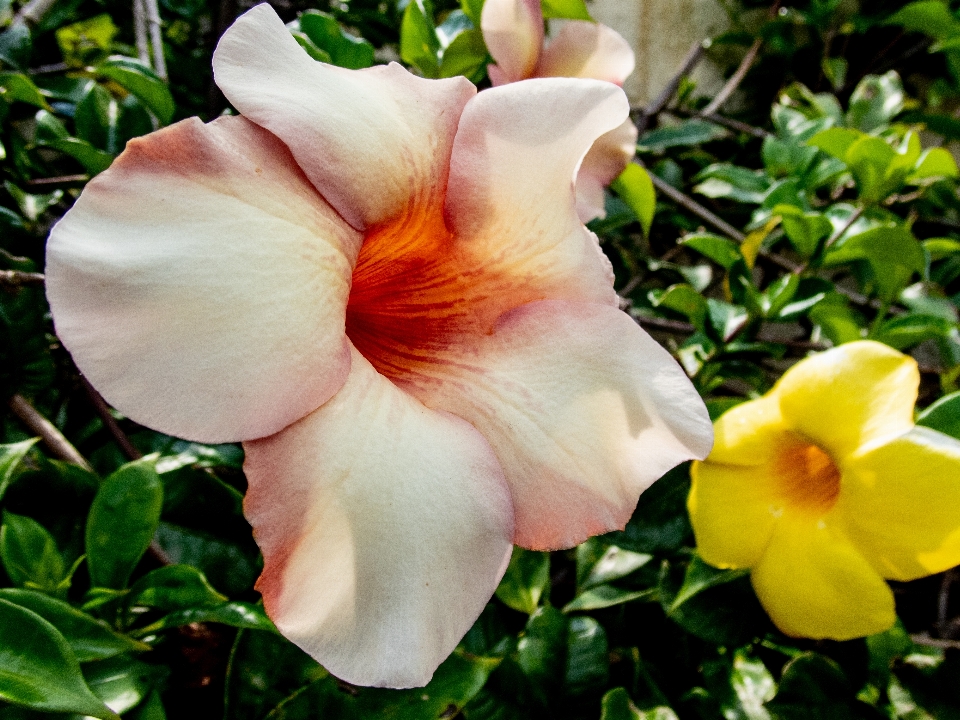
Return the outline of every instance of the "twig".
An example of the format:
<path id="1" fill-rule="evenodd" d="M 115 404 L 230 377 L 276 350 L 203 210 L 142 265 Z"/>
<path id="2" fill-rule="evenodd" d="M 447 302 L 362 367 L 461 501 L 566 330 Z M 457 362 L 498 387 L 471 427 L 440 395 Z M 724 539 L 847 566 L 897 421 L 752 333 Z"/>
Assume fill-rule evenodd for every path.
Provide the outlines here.
<path id="1" fill-rule="evenodd" d="M 945 573 L 942 579 L 938 597 L 938 617 L 937 626 L 941 636 L 947 625 L 949 605 L 950 590 L 953 583 L 956 578 L 955 572 L 951 570 Z"/>
<path id="2" fill-rule="evenodd" d="M 110 408 L 102 397 L 85 377 L 81 377 L 81 382 L 97 414 L 120 449 L 129 460 L 137 460 L 143 457 L 142 453 L 135 447 L 120 427 L 110 412 Z"/>
<path id="3" fill-rule="evenodd" d="M 707 115 L 703 115 L 699 113 L 693 113 L 677 109 L 670 109 L 669 114 L 684 118 L 696 117 L 729 129 L 738 132 L 746 134 L 762 139 L 773 135 L 773 133 L 758 127 L 750 125 L 741 121 L 714 113 Z"/>
<path id="4" fill-rule="evenodd" d="M 638 129 L 641 133 L 646 129 L 650 119 L 661 113 L 676 93 L 682 79 L 691 72 L 701 60 L 709 43 L 705 40 L 693 44 L 677 71 L 664 87 L 655 99 L 644 108 L 640 108 L 640 116 L 637 123 Z"/>
<path id="5" fill-rule="evenodd" d="M 653 173 L 648 173 L 656 189 L 674 202 L 738 242 L 743 242 L 746 235 L 691 198 L 667 183 Z"/>
<path id="6" fill-rule="evenodd" d="M 133 0 L 133 14 L 135 37 L 135 43 L 140 61 L 151 67 L 148 36 L 146 11 L 144 5 L 144 0 Z"/>
<path id="7" fill-rule="evenodd" d="M 8 405 L 17 417 L 33 432 L 39 435 L 51 452 L 59 458 L 93 472 L 93 469 L 87 461 L 57 428 L 34 408 L 26 399 L 19 394 L 15 394 L 10 399 Z"/>
<path id="8" fill-rule="evenodd" d="M 143 0 L 149 25 L 150 38 L 153 51 L 153 60 L 154 70 L 159 77 L 165 81 L 168 79 L 163 47 L 162 29 L 157 0 Z"/>
<path id="9" fill-rule="evenodd" d="M 11 285 L 42 285 L 45 279 L 43 274 L 37 273 L 12 270 L 2 270 L 0 273 L 0 283 Z"/>
<path id="10" fill-rule="evenodd" d="M 910 636 L 911 640 L 918 645 L 943 649 L 960 649 L 960 641 L 933 638 L 925 634 L 915 634 Z"/>
<path id="11" fill-rule="evenodd" d="M 56 63 L 41 65 L 36 68 L 32 68 L 28 71 L 30 75 L 52 74 L 53 73 L 64 72 L 71 68 L 66 63 L 62 62 L 60 63 Z"/>
<path id="12" fill-rule="evenodd" d="M 747 52 L 737 69 L 720 91 L 700 113 L 701 118 L 716 113 L 736 90 L 745 77 L 755 61 L 763 42 L 762 38 L 757 38 Z"/>
<path id="13" fill-rule="evenodd" d="M 88 174 L 75 174 L 45 178 L 41 178 L 28 180 L 26 184 L 33 187 L 40 186 L 74 184 L 81 184 L 89 181 L 90 177 Z"/>
<path id="14" fill-rule="evenodd" d="M 635 321 L 643 327 L 658 330 L 687 335 L 691 334 L 695 331 L 695 327 L 691 324 L 685 322 L 666 319 L 643 315 L 634 317 Z"/>
<path id="15" fill-rule="evenodd" d="M 31 0 L 19 10 L 12 21 L 12 25 L 25 24 L 32 26 L 37 25 L 50 10 L 56 4 L 57 0 Z"/>
<path id="16" fill-rule="evenodd" d="M 829 248 L 839 240 L 854 224 L 863 214 L 866 210 L 862 205 L 855 210 L 846 223 L 827 240 L 824 247 Z"/>

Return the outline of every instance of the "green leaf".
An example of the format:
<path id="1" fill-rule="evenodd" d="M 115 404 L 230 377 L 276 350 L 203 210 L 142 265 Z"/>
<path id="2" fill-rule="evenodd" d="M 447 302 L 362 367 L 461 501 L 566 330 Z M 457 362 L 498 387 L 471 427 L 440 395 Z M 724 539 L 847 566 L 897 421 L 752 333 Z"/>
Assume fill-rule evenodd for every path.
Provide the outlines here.
<path id="1" fill-rule="evenodd" d="M 38 442 L 39 438 L 33 438 L 19 442 L 8 444 L 0 444 L 0 499 L 2 499 L 8 487 L 12 484 L 16 477 L 16 473 L 21 463 L 33 446 Z"/>
<path id="2" fill-rule="evenodd" d="M 661 706 L 647 710 L 640 710 L 635 706 L 624 688 L 618 687 L 607 692 L 602 699 L 602 707 L 600 720 L 678 720 L 677 716 L 671 708 L 665 706 Z"/>
<path id="3" fill-rule="evenodd" d="M 729 133 L 723 128 L 707 121 L 693 119 L 674 126 L 662 127 L 644 134 L 638 141 L 638 152 L 662 152 L 669 148 L 681 146 L 698 145 L 727 137 Z"/>
<path id="4" fill-rule="evenodd" d="M 584 0 L 541 0 L 541 6 L 544 18 L 548 19 L 553 18 L 560 18 L 593 21 Z"/>
<path id="5" fill-rule="evenodd" d="M 4 511 L 2 528 L 0 526 L 0 557 L 11 580 L 18 586 L 34 587 L 48 593 L 53 593 L 59 591 L 66 572 L 65 563 L 57 548 L 54 538 L 44 527 L 29 517 L 17 515 Z"/>
<path id="6" fill-rule="evenodd" d="M 18 69 L 26 70 L 30 62 L 32 51 L 32 39 L 30 31 L 25 24 L 17 23 L 0 33 L 0 61 Z"/>
<path id="7" fill-rule="evenodd" d="M 166 675 L 166 667 L 144 663 L 126 656 L 117 656 L 108 659 L 83 665 L 83 673 L 87 683 L 96 696 L 117 713 L 125 713 L 145 699 L 160 678 Z"/>
<path id="8" fill-rule="evenodd" d="M 708 232 L 699 232 L 685 235 L 680 243 L 697 251 L 728 270 L 737 262 L 743 260 L 739 245 L 730 239 Z"/>
<path id="9" fill-rule="evenodd" d="M 866 132 L 874 131 L 890 123 L 894 117 L 904 109 L 905 94 L 899 75 L 893 70 L 881 76 L 868 75 L 857 85 L 850 99 L 847 115 L 847 125 Z"/>
<path id="10" fill-rule="evenodd" d="M 805 653 L 789 662 L 785 668 L 776 696 L 766 706 L 776 720 L 854 720 L 857 703 L 849 682 L 842 670 L 835 662 L 823 656 L 812 653 Z"/>
<path id="11" fill-rule="evenodd" d="M 689 464 L 683 464 L 669 471 L 641 495 L 633 515 L 624 531 L 617 531 L 601 536 L 604 541 L 639 553 L 653 553 L 668 550 L 674 550 L 681 546 L 691 533 L 686 506 L 690 488 Z"/>
<path id="12" fill-rule="evenodd" d="M 540 608 L 530 617 L 524 632 L 517 645 L 517 662 L 529 678 L 544 692 L 551 686 L 556 686 L 561 683 L 565 672 L 568 618 L 555 608 L 547 605 Z"/>
<path id="13" fill-rule="evenodd" d="M 106 53 L 109 49 L 118 31 L 110 16 L 104 13 L 95 17 L 60 28 L 55 33 L 56 39 L 66 62 L 70 65 L 84 65 L 90 55 L 97 52 Z"/>
<path id="14" fill-rule="evenodd" d="M 154 467 L 155 458 L 149 457 L 125 465 L 104 480 L 91 506 L 86 529 L 86 552 L 91 581 L 96 586 L 120 589 L 125 588 L 134 569 L 148 547 L 158 527 L 163 498 L 162 485 Z"/>
<path id="15" fill-rule="evenodd" d="M 687 567 L 683 583 L 669 607 L 669 612 L 673 612 L 686 602 L 703 591 L 715 586 L 736 580 L 749 574 L 749 570 L 721 570 L 705 563 L 695 554 Z"/>
<path id="16" fill-rule="evenodd" d="M 0 599 L 31 610 L 55 627 L 63 636 L 71 648 L 79 662 L 85 662 L 105 659 L 126 652 L 139 652 L 150 650 L 149 646 L 115 632 L 106 624 L 75 608 L 66 602 L 32 591 L 8 588 L 2 588 L 0 592 Z"/>
<path id="17" fill-rule="evenodd" d="M 167 629 L 200 622 L 217 622 L 234 627 L 273 632 L 278 632 L 261 606 L 245 602 L 233 601 L 218 606 L 186 609 L 170 613 L 159 621 L 130 633 L 138 638 Z"/>
<path id="18" fill-rule="evenodd" d="M 882 300 L 892 300 L 907 283 L 913 274 L 924 271 L 925 261 L 922 248 L 907 226 L 902 225 L 886 225 L 872 229 L 847 238 L 834 246 L 825 254 L 824 261 L 825 266 L 835 266 L 858 260 L 864 260 L 868 262 L 876 279 L 877 291 Z"/>
<path id="19" fill-rule="evenodd" d="M 167 716 L 159 693 L 155 689 L 149 693 L 145 702 L 144 702 L 127 716 L 131 720 L 167 720 Z"/>
<path id="20" fill-rule="evenodd" d="M 749 319 L 749 315 L 744 307 L 711 298 L 707 299 L 709 325 L 719 339 L 723 342 L 727 342 L 743 328 Z"/>
<path id="21" fill-rule="evenodd" d="M 808 140 L 808 144 L 817 148 L 840 160 L 844 161 L 849 150 L 856 142 L 867 136 L 858 130 L 847 128 L 830 128 L 818 133 Z"/>
<path id="22" fill-rule="evenodd" d="M 567 634 L 567 658 L 564 682 L 564 690 L 571 695 L 579 695 L 602 688 L 608 682 L 609 670 L 608 643 L 606 633 L 600 623 L 590 616 L 577 616 L 570 619 Z"/>
<path id="23" fill-rule="evenodd" d="M 329 54 L 324 50 L 320 48 L 304 33 L 298 30 L 290 29 L 291 34 L 297 42 L 307 53 L 313 59 L 317 61 L 330 64 L 332 60 Z"/>
<path id="24" fill-rule="evenodd" d="M 117 126 L 120 113 L 119 103 L 106 89 L 94 81 L 90 81 L 82 100 L 77 104 L 74 116 L 76 131 L 78 138 L 87 142 L 94 146 L 111 154 L 115 154 L 121 151 Z"/>
<path id="25" fill-rule="evenodd" d="M 914 168 L 907 178 L 910 183 L 917 184 L 924 180 L 941 178 L 945 177 L 956 178 L 960 173 L 953 157 L 948 151 L 942 148 L 932 148 L 924 152 L 918 160 Z"/>
<path id="26" fill-rule="evenodd" d="M 649 601 L 654 601 L 658 598 L 656 589 L 638 590 L 628 590 L 609 585 L 600 585 L 581 592 L 570 602 L 562 608 L 562 613 L 569 613 L 583 611 L 588 611 L 615 606 L 638 600 Z"/>
<path id="27" fill-rule="evenodd" d="M 96 148 L 86 141 L 71 137 L 43 143 L 45 146 L 62 152 L 78 161 L 90 175 L 94 176 L 107 169 L 112 163 L 114 156 Z"/>
<path id="28" fill-rule="evenodd" d="M 513 609 L 529 614 L 534 613 L 550 585 L 550 554 L 525 549 L 518 547 L 514 547 L 509 565 L 496 591 L 496 597 Z"/>
<path id="29" fill-rule="evenodd" d="M 404 61 L 420 70 L 425 77 L 434 78 L 439 77 L 439 62 L 438 58 L 441 47 L 433 21 L 424 5 L 423 0 L 409 0 L 402 19 L 400 37 L 400 56 Z"/>
<path id="30" fill-rule="evenodd" d="M 576 548 L 577 572 L 577 587 L 582 590 L 623 578 L 645 565 L 652 559 L 652 555 L 632 552 L 613 545 L 608 545 L 598 538 L 590 538 Z"/>
<path id="31" fill-rule="evenodd" d="M 331 15 L 311 8 L 300 15 L 299 28 L 316 47 L 328 56 L 327 62 L 350 69 L 359 69 L 369 67 L 373 64 L 373 46 L 365 40 L 347 33 Z"/>
<path id="32" fill-rule="evenodd" d="M 0 73 L 0 97 L 8 103 L 21 102 L 45 109 L 49 109 L 48 103 L 31 79 L 25 75 L 17 73 Z"/>
<path id="33" fill-rule="evenodd" d="M 121 56 L 112 56 L 94 68 L 99 77 L 112 80 L 133 95 L 154 114 L 162 126 L 168 124 L 172 118 L 175 110 L 173 98 L 166 83 L 148 66 L 135 59 Z"/>
<path id="34" fill-rule="evenodd" d="M 850 169 L 863 199 L 869 202 L 877 202 L 883 199 L 899 185 L 906 173 L 896 173 L 897 153 L 882 139 L 870 136 L 866 136 L 854 143 L 848 150 L 844 160 Z"/>
<path id="35" fill-rule="evenodd" d="M 830 82 L 835 91 L 839 91 L 845 86 L 846 82 L 848 67 L 848 63 L 846 59 L 841 57 L 825 58 L 820 65 L 824 74 Z"/>
<path id="36" fill-rule="evenodd" d="M 922 0 L 908 4 L 885 20 L 884 24 L 901 26 L 910 31 L 924 33 L 936 39 L 945 39 L 960 32 L 960 25 L 951 14 L 946 3 L 941 0 Z"/>
<path id="37" fill-rule="evenodd" d="M 946 336 L 956 328 L 956 323 L 942 317 L 915 313 L 910 313 L 886 320 L 870 337 L 874 340 L 885 343 L 898 350 L 903 350 L 919 344 L 927 340 Z"/>
<path id="38" fill-rule="evenodd" d="M 96 697 L 86 685 L 77 660 L 66 640 L 51 624 L 32 611 L 0 599 L 0 699 L 22 706 L 50 712 L 72 712 L 109 720 L 114 720 L 118 717 Z"/>
<path id="39" fill-rule="evenodd" d="M 766 173 L 724 163 L 714 163 L 700 172 L 694 179 L 700 184 L 694 187 L 694 192 L 713 198 L 726 198 L 749 204 L 761 204 L 772 183 L 771 179 Z"/>
<path id="40" fill-rule="evenodd" d="M 799 138 L 793 137 L 786 139 L 769 136 L 764 139 L 761 153 L 766 171 L 769 175 L 774 177 L 803 176 L 812 165 L 817 155 L 817 149 L 806 144 Z"/>
<path id="41" fill-rule="evenodd" d="M 762 661 L 749 657 L 745 649 L 741 649 L 736 652 L 730 679 L 730 683 L 736 697 L 738 708 L 748 720 L 769 720 L 770 715 L 764 707 L 764 703 L 773 698 L 776 687 L 775 681 Z"/>
<path id="42" fill-rule="evenodd" d="M 778 205 L 773 208 L 773 214 L 781 217 L 783 230 L 795 248 L 806 258 L 811 258 L 816 251 L 820 241 L 828 237 L 832 231 L 832 224 L 823 214 L 815 212 L 805 212 L 800 209 L 790 205 Z"/>
<path id="43" fill-rule="evenodd" d="M 445 78 L 461 75 L 474 80 L 483 72 L 488 60 L 488 54 L 480 29 L 469 29 L 459 33 L 443 52 L 439 76 Z"/>
<path id="44" fill-rule="evenodd" d="M 941 398 L 922 411 L 915 420 L 918 425 L 928 427 L 956 438 L 960 439 L 960 392 L 955 392 Z"/>
<path id="45" fill-rule="evenodd" d="M 169 611 L 198 607 L 207 607 L 220 605 L 227 601 L 226 597 L 215 590 L 200 571 L 188 565 L 170 565 L 152 571 L 140 578 L 132 587 L 127 597 L 128 606 L 141 605 Z"/>
<path id="46" fill-rule="evenodd" d="M 688 284 L 676 284 L 659 293 L 651 292 L 650 298 L 654 307 L 669 309 L 682 314 L 687 317 L 694 326 L 702 330 L 705 326 L 708 309 L 707 303 L 703 296 Z"/>
<path id="47" fill-rule="evenodd" d="M 640 222 L 645 236 L 649 236 L 650 228 L 652 224 L 656 207 L 656 195 L 653 183 L 646 169 L 635 163 L 630 163 L 624 170 L 610 185 L 611 189 L 619 195 L 635 214 Z"/>
<path id="48" fill-rule="evenodd" d="M 469 18 L 475 28 L 480 28 L 481 14 L 484 0 L 460 0 L 460 6 L 462 10 Z"/>
<path id="49" fill-rule="evenodd" d="M 960 253 L 960 242 L 951 238 L 930 238 L 921 242 L 925 250 L 929 254 L 932 261 L 941 260 L 952 255 Z"/>

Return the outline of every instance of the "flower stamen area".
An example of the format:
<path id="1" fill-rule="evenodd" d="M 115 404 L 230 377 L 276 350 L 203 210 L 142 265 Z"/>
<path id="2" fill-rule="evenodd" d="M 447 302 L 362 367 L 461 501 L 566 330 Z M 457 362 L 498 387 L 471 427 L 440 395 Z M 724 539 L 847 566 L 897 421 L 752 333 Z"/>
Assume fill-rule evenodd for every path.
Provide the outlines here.
<path id="1" fill-rule="evenodd" d="M 830 510 L 835 504 L 840 493 L 841 479 L 840 471 L 831 456 L 817 445 L 798 435 L 792 435 L 791 440 L 781 449 L 776 461 L 780 490 L 786 505 L 791 508 L 818 514 Z"/>

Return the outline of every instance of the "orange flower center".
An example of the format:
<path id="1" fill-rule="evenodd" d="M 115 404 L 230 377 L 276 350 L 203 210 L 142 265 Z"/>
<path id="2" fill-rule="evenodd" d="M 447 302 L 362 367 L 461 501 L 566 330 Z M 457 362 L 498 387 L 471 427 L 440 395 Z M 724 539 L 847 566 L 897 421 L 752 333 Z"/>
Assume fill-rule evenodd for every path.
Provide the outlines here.
<path id="1" fill-rule="evenodd" d="M 838 498 L 840 490 L 841 474 L 833 460 L 825 451 L 800 436 L 780 453 L 777 462 L 777 474 L 785 503 L 790 507 L 817 513 L 822 513 L 832 508 Z"/>

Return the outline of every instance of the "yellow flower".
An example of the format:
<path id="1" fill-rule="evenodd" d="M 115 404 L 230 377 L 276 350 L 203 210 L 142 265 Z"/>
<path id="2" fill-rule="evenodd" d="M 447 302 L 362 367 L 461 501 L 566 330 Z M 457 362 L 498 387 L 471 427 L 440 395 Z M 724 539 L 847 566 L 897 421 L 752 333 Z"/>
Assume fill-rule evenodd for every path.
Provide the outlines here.
<path id="1" fill-rule="evenodd" d="M 688 504 L 700 554 L 707 563 L 726 568 L 750 568 L 753 587 L 774 623 L 787 635 L 843 640 L 884 631 L 896 620 L 892 593 L 883 579 L 910 580 L 945 570 L 960 563 L 960 441 L 913 423 L 913 408 L 920 380 L 916 361 L 879 343 L 860 340 L 805 359 L 789 370 L 765 397 L 736 406 L 715 423 L 715 447 L 706 461 L 693 463 L 693 484 Z"/>

